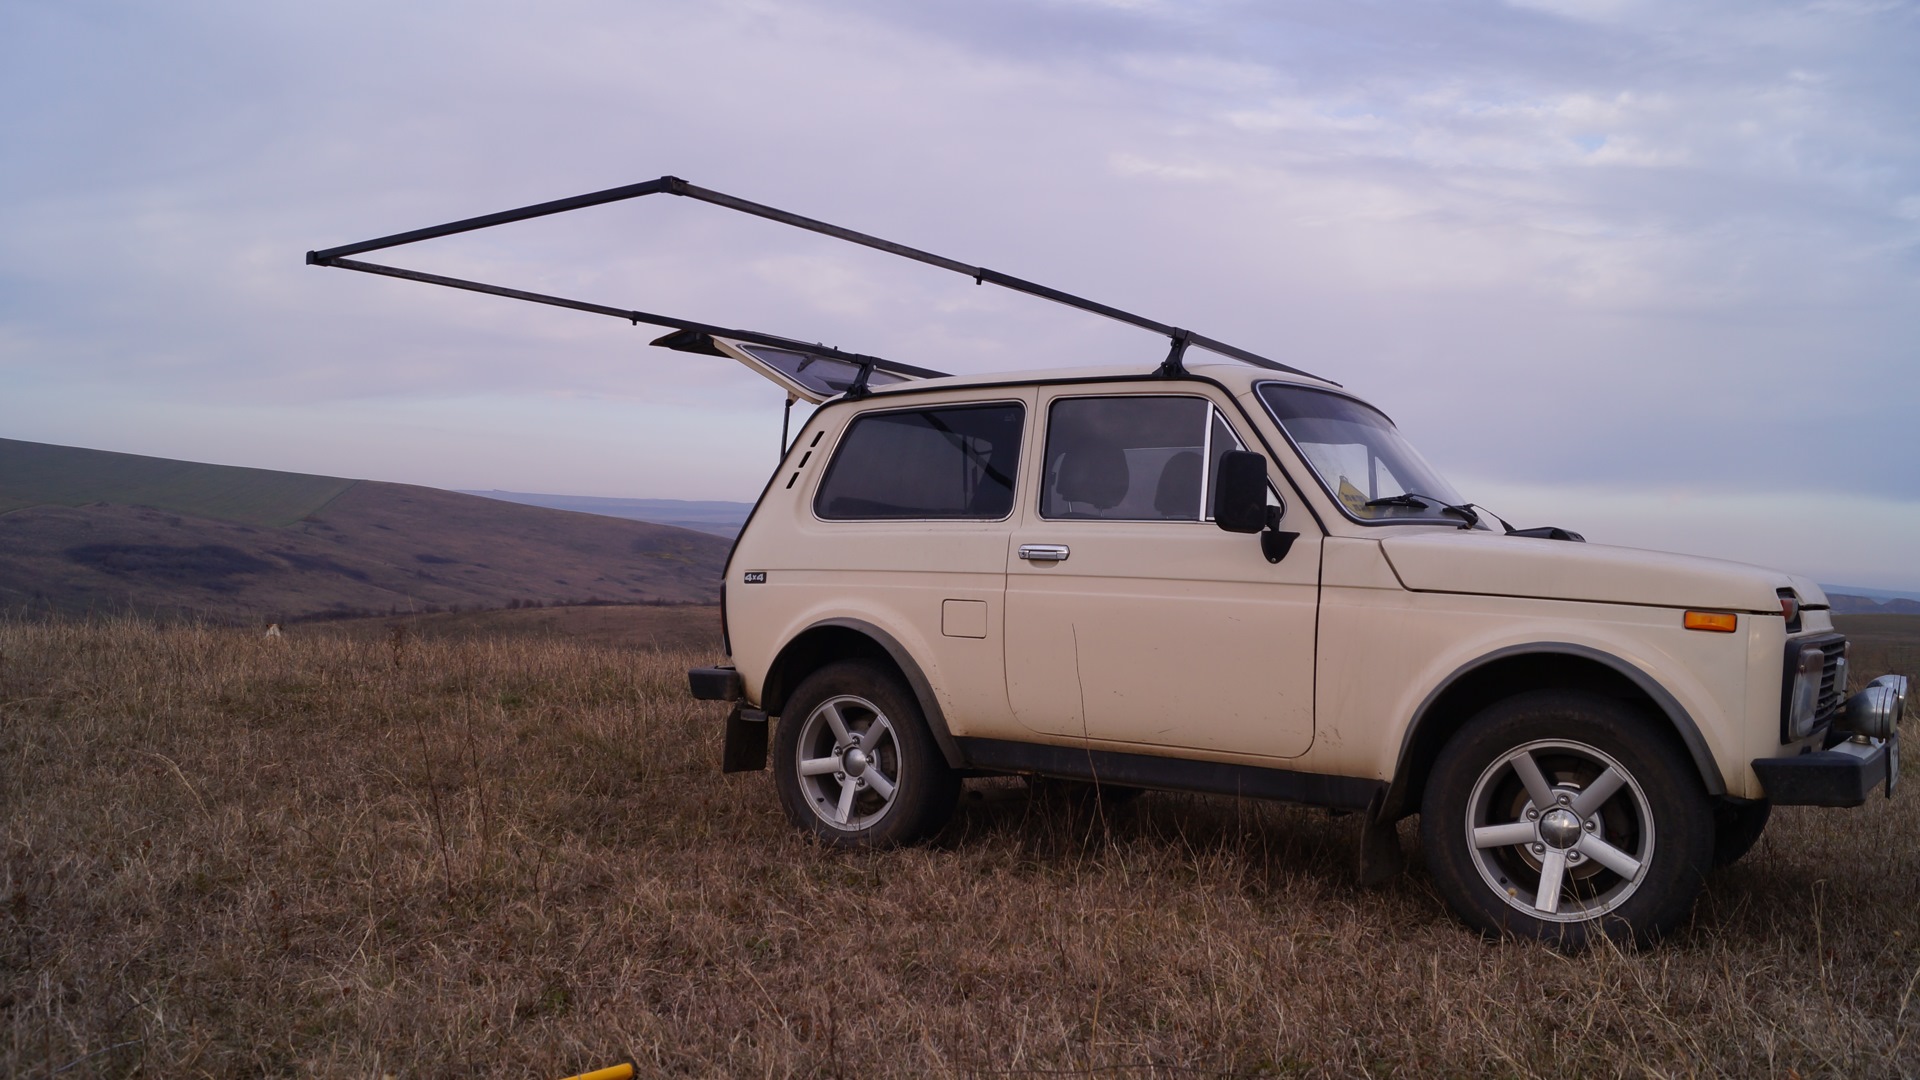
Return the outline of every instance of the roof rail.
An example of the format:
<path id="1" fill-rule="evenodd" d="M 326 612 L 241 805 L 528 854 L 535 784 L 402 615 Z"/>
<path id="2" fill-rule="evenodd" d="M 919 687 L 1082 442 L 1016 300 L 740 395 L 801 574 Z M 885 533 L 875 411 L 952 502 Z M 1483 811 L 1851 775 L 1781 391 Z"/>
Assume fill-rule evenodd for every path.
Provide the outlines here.
<path id="1" fill-rule="evenodd" d="M 1205 336 L 1043 285 L 695 185 L 672 175 L 656 179 L 306 253 L 307 264 L 337 267 L 605 315 L 640 323 L 828 356 L 860 365 L 866 373 L 877 370 L 924 378 L 946 374 L 880 358 L 754 331 L 732 329 L 662 314 L 630 310 L 362 261 L 351 256 L 481 229 L 661 193 L 682 196 L 828 236 L 962 274 L 979 284 L 990 283 L 1138 327 L 1168 338 L 1171 348 L 1156 373 L 1170 378 L 1184 375 L 1183 356 L 1191 345 L 1262 368 L 1311 377 L 1320 377 Z"/>

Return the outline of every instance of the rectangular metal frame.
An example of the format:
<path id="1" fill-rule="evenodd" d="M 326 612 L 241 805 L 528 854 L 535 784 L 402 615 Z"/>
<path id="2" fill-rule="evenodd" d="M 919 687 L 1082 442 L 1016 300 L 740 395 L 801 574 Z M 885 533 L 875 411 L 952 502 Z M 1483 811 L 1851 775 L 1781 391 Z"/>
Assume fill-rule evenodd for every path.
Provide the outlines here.
<path id="1" fill-rule="evenodd" d="M 677 177 L 664 176 L 657 179 L 498 212 L 307 253 L 306 263 L 360 271 L 587 312 L 702 335 L 711 335 L 836 358 L 859 365 L 863 371 L 850 394 L 860 396 L 873 369 L 923 378 L 938 377 L 946 373 L 761 332 L 729 328 L 658 313 L 626 309 L 359 260 L 352 256 L 502 225 L 655 194 L 670 194 L 693 199 L 892 254 L 970 277 L 978 284 L 990 283 L 1114 320 L 1167 337 L 1171 348 L 1156 373 L 1170 377 L 1184 374 L 1182 362 L 1187 347 L 1195 346 L 1262 368 L 1313 377 L 1306 372 L 1196 333 L 1026 280 L 694 185 Z M 697 349 L 697 338 L 669 347 Z"/>

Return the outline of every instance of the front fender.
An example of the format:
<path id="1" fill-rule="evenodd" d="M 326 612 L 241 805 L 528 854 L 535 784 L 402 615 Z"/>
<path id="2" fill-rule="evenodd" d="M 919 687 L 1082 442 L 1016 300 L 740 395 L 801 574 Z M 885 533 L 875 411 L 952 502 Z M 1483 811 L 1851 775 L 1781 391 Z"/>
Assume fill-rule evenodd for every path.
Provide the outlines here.
<path id="1" fill-rule="evenodd" d="M 1660 681 L 1627 660 L 1592 646 L 1571 642 L 1545 641 L 1513 645 L 1493 650 L 1457 668 L 1431 689 L 1413 712 L 1401 738 L 1384 807 L 1386 813 L 1403 813 L 1418 750 L 1428 742 L 1420 737 L 1428 724 L 1448 722 L 1434 717 L 1434 706 L 1463 680 L 1505 660 L 1531 656 L 1566 656 L 1596 664 L 1621 676 L 1634 685 L 1661 711 L 1685 746 L 1709 794 L 1724 795 L 1727 787 L 1710 745 L 1690 712 Z"/>

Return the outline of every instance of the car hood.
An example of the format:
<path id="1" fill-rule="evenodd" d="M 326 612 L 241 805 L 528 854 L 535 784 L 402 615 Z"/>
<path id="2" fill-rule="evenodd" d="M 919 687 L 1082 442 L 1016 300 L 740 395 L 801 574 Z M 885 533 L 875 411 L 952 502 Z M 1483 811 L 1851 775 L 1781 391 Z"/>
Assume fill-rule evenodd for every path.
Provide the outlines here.
<path id="1" fill-rule="evenodd" d="M 1382 540 L 1382 550 L 1402 584 L 1410 590 L 1775 613 L 1780 611 L 1777 589 L 1793 588 L 1807 607 L 1826 607 L 1825 593 L 1810 579 L 1747 564 L 1641 549 L 1503 535 L 1479 531 L 1450 530 L 1409 533 Z"/>

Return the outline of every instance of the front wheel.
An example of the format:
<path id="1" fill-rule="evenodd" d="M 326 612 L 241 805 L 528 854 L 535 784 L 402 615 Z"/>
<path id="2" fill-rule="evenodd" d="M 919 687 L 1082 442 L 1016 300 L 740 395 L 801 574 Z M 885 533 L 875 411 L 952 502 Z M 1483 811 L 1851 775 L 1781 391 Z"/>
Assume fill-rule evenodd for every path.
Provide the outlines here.
<path id="1" fill-rule="evenodd" d="M 776 728 L 774 754 L 776 785 L 784 811 L 795 825 L 838 847 L 889 847 L 913 842 L 936 833 L 953 813 L 959 781 L 940 754 L 910 688 L 890 669 L 872 661 L 837 662 L 813 673 L 794 690 Z"/>
<path id="2" fill-rule="evenodd" d="M 1512 933 L 1579 950 L 1601 934 L 1622 943 L 1647 943 L 1673 929 L 1690 911 L 1715 850 L 1713 809 L 1683 750 L 1669 733 L 1626 704 L 1607 698 L 1569 692 L 1534 692 L 1496 704 L 1475 718 L 1443 749 L 1427 781 L 1420 827 L 1435 882 L 1464 921 L 1489 934 Z"/>

